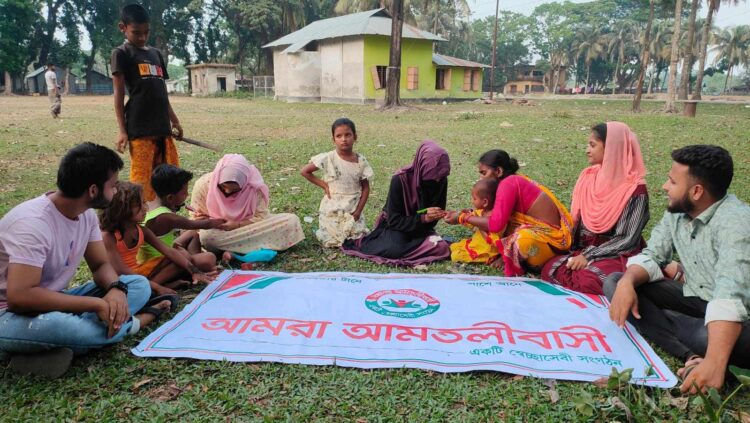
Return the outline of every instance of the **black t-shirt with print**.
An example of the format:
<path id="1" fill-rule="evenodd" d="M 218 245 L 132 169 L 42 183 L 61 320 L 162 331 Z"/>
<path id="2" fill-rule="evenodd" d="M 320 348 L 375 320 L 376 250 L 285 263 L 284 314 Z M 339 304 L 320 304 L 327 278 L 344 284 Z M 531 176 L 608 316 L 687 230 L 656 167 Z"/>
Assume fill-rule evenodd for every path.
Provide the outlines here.
<path id="1" fill-rule="evenodd" d="M 171 127 L 168 110 L 169 104 L 165 81 L 168 77 L 167 69 L 160 51 L 152 47 L 140 48 L 126 42 L 112 51 L 111 62 L 112 75 L 123 74 L 129 98 L 125 106 L 125 117 L 127 134 L 129 139 L 150 136 L 167 136 L 171 134 Z"/>

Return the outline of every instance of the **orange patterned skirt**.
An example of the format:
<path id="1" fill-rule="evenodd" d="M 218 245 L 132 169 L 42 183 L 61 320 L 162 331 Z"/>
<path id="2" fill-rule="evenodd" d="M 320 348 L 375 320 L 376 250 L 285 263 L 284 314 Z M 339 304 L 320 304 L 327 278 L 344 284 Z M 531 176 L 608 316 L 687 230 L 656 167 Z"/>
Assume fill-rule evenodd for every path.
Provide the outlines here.
<path id="1" fill-rule="evenodd" d="M 146 201 L 151 201 L 155 199 L 156 195 L 151 185 L 150 181 L 152 172 L 155 167 L 164 163 L 179 166 L 179 156 L 174 141 L 171 137 L 145 137 L 129 140 L 129 149 L 131 158 L 130 181 L 139 184 L 143 187 L 144 197 Z"/>

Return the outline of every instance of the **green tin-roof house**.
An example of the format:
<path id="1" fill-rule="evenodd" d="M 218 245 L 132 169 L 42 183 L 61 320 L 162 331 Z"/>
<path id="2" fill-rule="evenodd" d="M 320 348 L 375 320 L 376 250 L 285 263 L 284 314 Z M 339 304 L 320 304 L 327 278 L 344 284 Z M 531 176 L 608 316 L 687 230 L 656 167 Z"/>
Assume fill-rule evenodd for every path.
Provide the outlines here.
<path id="1" fill-rule="evenodd" d="M 287 101 L 354 103 L 376 102 L 384 98 L 386 71 L 389 62 L 391 19 L 385 9 L 376 9 L 317 21 L 262 47 L 273 49 L 274 81 L 276 98 Z M 433 43 L 446 40 L 436 35 L 404 23 L 402 38 L 401 99 L 422 99 L 481 98 L 483 70 L 487 65 L 438 54 L 433 52 Z"/>

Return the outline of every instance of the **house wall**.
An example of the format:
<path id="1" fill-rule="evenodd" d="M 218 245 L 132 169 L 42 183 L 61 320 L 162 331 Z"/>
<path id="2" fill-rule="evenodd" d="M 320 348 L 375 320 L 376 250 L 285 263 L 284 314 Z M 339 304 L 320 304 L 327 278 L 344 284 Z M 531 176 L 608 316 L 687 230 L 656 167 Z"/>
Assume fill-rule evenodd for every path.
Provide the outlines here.
<path id="1" fill-rule="evenodd" d="M 349 102 L 360 103 L 364 101 L 365 97 L 364 37 L 347 37 L 324 41 L 320 41 L 319 46 L 321 65 L 320 94 L 321 102 Z"/>
<path id="2" fill-rule="evenodd" d="M 536 81 L 508 81 L 505 85 L 503 91 L 503 95 L 520 95 L 528 93 L 546 93 L 546 88 L 542 82 Z M 513 86 L 515 86 L 515 93 L 513 90 Z"/>
<path id="3" fill-rule="evenodd" d="M 451 80 L 451 85 L 450 90 L 437 92 L 443 94 L 438 97 L 447 98 L 481 98 L 482 96 L 483 72 L 481 68 L 470 68 L 452 67 Z M 466 91 L 464 91 L 464 79 L 467 72 L 473 72 L 471 71 L 479 72 L 479 77 L 478 84 L 476 84 L 476 90 L 471 89 L 471 87 Z"/>
<path id="4" fill-rule="evenodd" d="M 191 76 L 193 79 L 193 93 L 203 95 L 210 95 L 220 92 L 220 87 L 218 81 L 219 76 L 226 78 L 226 92 L 235 91 L 236 70 L 232 68 L 222 67 L 201 67 L 191 69 Z"/>
<path id="5" fill-rule="evenodd" d="M 317 51 L 301 51 L 291 54 L 281 54 L 282 48 L 276 48 L 273 53 L 275 94 L 277 98 L 288 101 L 320 101 L 321 93 L 321 54 Z"/>
<path id="6" fill-rule="evenodd" d="M 432 41 L 402 38 L 400 92 L 401 98 L 432 98 L 436 96 L 435 83 L 435 68 L 432 62 Z M 376 66 L 388 66 L 390 54 L 390 36 L 368 35 L 364 37 L 364 67 L 363 71 L 365 92 L 366 99 L 384 99 L 385 93 L 385 85 L 380 89 L 376 89 L 372 76 L 371 69 Z M 413 90 L 407 89 L 407 73 L 409 67 L 418 67 L 418 80 L 417 89 Z"/>
<path id="7" fill-rule="evenodd" d="M 452 66 L 450 90 L 435 90 L 437 68 L 432 61 L 432 40 L 402 39 L 401 73 L 400 88 L 401 99 L 478 98 L 482 96 L 482 73 L 480 69 L 479 84 L 477 91 L 463 91 L 464 74 L 467 69 Z M 364 77 L 365 97 L 369 99 L 384 100 L 385 88 L 376 89 L 372 77 L 371 68 L 375 66 L 388 66 L 390 51 L 390 37 L 373 35 L 364 36 Z M 411 91 L 407 87 L 408 67 L 418 67 L 418 80 L 417 89 Z"/>

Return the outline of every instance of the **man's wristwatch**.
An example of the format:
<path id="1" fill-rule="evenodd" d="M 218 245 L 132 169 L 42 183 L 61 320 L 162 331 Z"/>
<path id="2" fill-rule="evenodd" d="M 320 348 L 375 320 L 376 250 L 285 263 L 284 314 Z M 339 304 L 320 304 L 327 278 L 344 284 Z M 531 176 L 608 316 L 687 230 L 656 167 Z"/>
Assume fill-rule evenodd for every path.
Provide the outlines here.
<path id="1" fill-rule="evenodd" d="M 118 280 L 111 283 L 108 288 L 108 292 L 112 290 L 113 289 L 118 289 L 120 290 L 127 295 L 128 293 L 128 286 L 120 280 L 118 278 Z"/>

